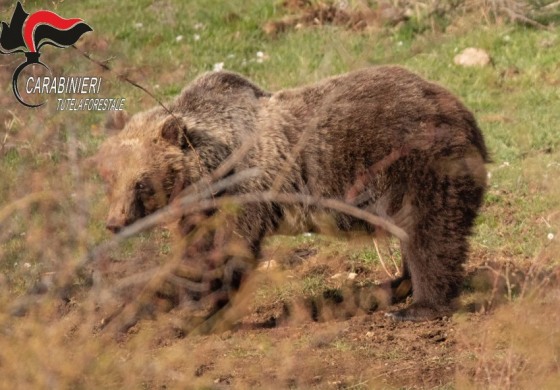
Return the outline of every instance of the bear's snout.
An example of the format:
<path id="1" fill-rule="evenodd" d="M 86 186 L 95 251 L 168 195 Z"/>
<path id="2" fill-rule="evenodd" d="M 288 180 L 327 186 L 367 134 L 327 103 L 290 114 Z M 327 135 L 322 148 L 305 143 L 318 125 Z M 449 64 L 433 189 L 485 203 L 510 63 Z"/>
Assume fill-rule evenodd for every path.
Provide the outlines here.
<path id="1" fill-rule="evenodd" d="M 116 234 L 124 228 L 143 216 L 141 212 L 143 208 L 141 204 L 136 198 L 134 191 L 115 191 L 123 194 L 121 197 L 113 197 L 109 211 L 106 218 L 105 228 Z"/>
<path id="2" fill-rule="evenodd" d="M 119 233 L 119 232 L 124 226 L 124 224 L 123 223 L 119 223 L 115 218 L 110 218 L 106 223 L 106 228 L 115 234 Z"/>

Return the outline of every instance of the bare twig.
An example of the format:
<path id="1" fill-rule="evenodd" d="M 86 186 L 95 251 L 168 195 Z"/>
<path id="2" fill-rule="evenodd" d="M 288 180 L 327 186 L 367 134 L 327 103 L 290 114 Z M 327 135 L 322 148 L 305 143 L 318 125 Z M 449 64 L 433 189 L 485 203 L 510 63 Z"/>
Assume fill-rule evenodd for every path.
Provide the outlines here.
<path id="1" fill-rule="evenodd" d="M 220 179 L 230 172 L 241 159 L 245 157 L 252 147 L 255 145 L 257 137 L 247 137 L 243 142 L 239 148 L 238 148 L 227 157 L 221 165 L 210 174 L 210 181 L 213 182 Z"/>
<path id="2" fill-rule="evenodd" d="M 0 154 L 3 151 L 7 142 L 8 136 L 9 134 L 6 132 L 2 141 L 0 144 Z"/>
<path id="3" fill-rule="evenodd" d="M 548 10 L 556 7 L 560 7 L 560 1 L 556 1 L 552 3 L 546 5 L 541 8 L 543 10 Z"/>
<path id="4" fill-rule="evenodd" d="M 379 250 L 376 239 L 374 237 L 373 241 L 376 252 L 382 266 L 387 275 L 392 278 L 394 275 L 391 274 L 387 267 Z"/>
<path id="5" fill-rule="evenodd" d="M 93 249 L 78 265 L 82 266 L 93 261 L 103 252 L 117 243 L 126 238 L 170 220 L 178 218 L 183 215 L 217 208 L 229 204 L 246 204 L 266 202 L 274 202 L 286 204 L 309 204 L 343 213 L 384 229 L 404 241 L 408 241 L 408 236 L 404 230 L 384 218 L 378 216 L 336 199 L 328 199 L 307 195 L 292 193 L 278 193 L 270 192 L 254 193 L 226 196 L 214 199 L 205 199 L 213 194 L 257 175 L 259 171 L 255 169 L 250 169 L 228 177 L 216 183 L 211 184 L 207 190 L 192 194 L 179 198 L 171 204 L 127 227 L 109 241 Z"/>
<path id="6" fill-rule="evenodd" d="M 14 212 L 23 209 L 33 203 L 46 200 L 53 201 L 58 198 L 56 193 L 52 191 L 42 191 L 29 194 L 3 207 L 0 211 L 0 227 L 2 226 L 2 222 Z"/>
<path id="7" fill-rule="evenodd" d="M 551 31 L 552 30 L 554 30 L 552 28 L 536 21 L 516 12 L 509 8 L 504 8 L 504 10 L 512 21 L 517 22 L 528 25 L 534 27 Z"/>
<path id="8" fill-rule="evenodd" d="M 123 74 L 116 74 L 119 79 L 123 80 L 137 88 L 141 90 L 148 95 L 153 99 L 170 115 L 174 116 L 172 111 L 156 96 L 150 91 L 136 82 L 132 80 L 127 76 Z M 85 58 L 99 66 L 105 70 L 110 72 L 115 73 L 112 68 L 108 66 L 106 62 L 102 62 L 93 58 L 87 53 L 81 50 L 74 45 L 71 46 Z"/>
<path id="9" fill-rule="evenodd" d="M 391 246 L 389 246 L 389 250 L 390 258 L 396 270 L 396 273 L 394 274 L 398 274 L 400 271 L 399 267 L 396 262 L 395 260 L 393 250 L 392 252 Z"/>
<path id="10" fill-rule="evenodd" d="M 140 232 L 156 226 L 162 223 L 179 217 L 185 213 L 184 210 L 185 205 L 199 201 L 201 198 L 210 197 L 214 192 L 218 192 L 249 178 L 258 175 L 258 169 L 250 169 L 225 178 L 218 182 L 209 185 L 208 189 L 198 192 L 192 193 L 176 200 L 169 205 L 150 215 L 137 221 L 124 229 L 108 241 L 98 246 L 92 250 L 78 263 L 78 268 L 94 260 L 102 253 L 124 239 L 132 236 Z"/>

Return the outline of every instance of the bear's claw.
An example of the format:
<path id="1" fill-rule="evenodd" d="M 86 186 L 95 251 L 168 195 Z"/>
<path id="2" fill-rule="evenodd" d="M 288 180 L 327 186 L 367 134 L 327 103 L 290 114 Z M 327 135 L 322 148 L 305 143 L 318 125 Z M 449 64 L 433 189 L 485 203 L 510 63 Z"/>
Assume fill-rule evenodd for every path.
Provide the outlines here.
<path id="1" fill-rule="evenodd" d="M 427 306 L 415 306 L 414 304 L 409 307 L 404 309 L 385 313 L 385 316 L 392 319 L 394 321 L 406 321 L 417 322 L 428 321 L 438 319 L 443 317 L 448 314 L 448 310 L 439 310 L 435 308 Z"/>

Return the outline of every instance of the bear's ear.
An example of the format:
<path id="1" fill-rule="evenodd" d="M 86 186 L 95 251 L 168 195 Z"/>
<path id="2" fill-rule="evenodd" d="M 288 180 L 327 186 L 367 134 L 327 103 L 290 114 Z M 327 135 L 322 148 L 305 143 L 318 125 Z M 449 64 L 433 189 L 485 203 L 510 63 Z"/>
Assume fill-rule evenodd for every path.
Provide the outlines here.
<path id="1" fill-rule="evenodd" d="M 86 159 L 84 166 L 87 169 L 91 169 L 96 171 L 106 183 L 110 183 L 114 177 L 115 171 L 115 161 L 118 155 L 116 155 L 114 140 L 110 138 L 110 139 L 104 142 L 99 149 L 96 154 Z"/>
<path id="2" fill-rule="evenodd" d="M 112 134 L 116 133 L 123 129 L 130 118 L 126 111 L 111 111 L 106 117 L 104 126 L 108 134 Z"/>
<path id="3" fill-rule="evenodd" d="M 186 133 L 186 126 L 182 120 L 182 119 L 174 116 L 170 116 L 164 120 L 161 130 L 161 137 L 168 142 L 184 150 L 188 145 Z"/>

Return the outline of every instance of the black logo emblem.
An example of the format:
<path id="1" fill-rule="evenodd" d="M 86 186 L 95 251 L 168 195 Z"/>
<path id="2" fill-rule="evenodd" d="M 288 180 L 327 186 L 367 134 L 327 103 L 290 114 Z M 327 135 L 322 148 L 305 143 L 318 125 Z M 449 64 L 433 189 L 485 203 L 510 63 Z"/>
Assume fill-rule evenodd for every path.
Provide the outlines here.
<path id="1" fill-rule="evenodd" d="M 46 65 L 39 60 L 41 47 L 48 44 L 61 48 L 67 47 L 75 43 L 86 32 L 93 31 L 91 27 L 78 18 L 66 19 L 51 11 L 41 10 L 31 14 L 26 13 L 19 1 L 9 24 L 2 22 L 2 29 L 0 33 L 0 54 L 10 54 L 21 52 L 25 54 L 27 60 L 19 65 L 14 72 L 12 80 L 12 85 L 15 97 L 19 102 L 28 107 L 38 107 L 45 103 L 35 104 L 29 104 L 23 101 L 19 93 L 17 84 L 19 75 L 26 66 L 37 64 L 49 69 Z"/>

